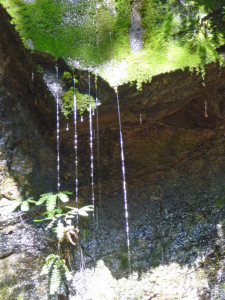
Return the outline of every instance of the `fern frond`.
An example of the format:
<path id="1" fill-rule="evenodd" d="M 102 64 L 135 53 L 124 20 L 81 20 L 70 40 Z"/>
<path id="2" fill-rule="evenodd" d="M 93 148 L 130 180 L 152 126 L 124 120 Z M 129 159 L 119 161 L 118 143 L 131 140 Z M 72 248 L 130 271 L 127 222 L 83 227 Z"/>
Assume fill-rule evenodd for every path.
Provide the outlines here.
<path id="1" fill-rule="evenodd" d="M 60 285 L 61 279 L 61 274 L 59 269 L 57 265 L 55 263 L 51 274 L 50 281 L 50 285 L 49 290 L 50 288 L 50 294 L 52 295 L 56 293 Z"/>
<path id="2" fill-rule="evenodd" d="M 46 263 L 43 265 L 40 275 L 47 275 L 49 274 L 52 267 L 54 263 L 57 258 L 57 256 L 53 254 L 50 254 L 46 259 Z"/>
<path id="3" fill-rule="evenodd" d="M 64 191 L 61 193 L 68 195 L 72 195 L 73 193 L 68 191 Z"/>
<path id="4" fill-rule="evenodd" d="M 59 198 L 62 202 L 68 202 L 69 201 L 69 197 L 63 192 L 61 192 L 57 194 Z"/>
<path id="5" fill-rule="evenodd" d="M 36 205 L 42 205 L 48 198 L 48 197 L 52 195 L 52 193 L 45 193 L 47 194 L 42 194 L 39 199 L 36 203 Z"/>
<path id="6" fill-rule="evenodd" d="M 68 211 L 68 214 L 77 215 L 79 210 L 78 208 L 70 207 L 71 206 L 67 206 L 65 207 L 70 209 L 70 211 Z"/>
<path id="7" fill-rule="evenodd" d="M 70 271 L 69 272 L 69 268 L 64 264 L 62 265 L 64 270 L 67 281 L 71 281 L 73 277 Z"/>
<path id="8" fill-rule="evenodd" d="M 46 200 L 46 207 L 47 211 L 49 211 L 54 210 L 56 206 L 57 196 L 58 195 L 51 194 L 51 196 L 50 194 Z"/>
<path id="9" fill-rule="evenodd" d="M 60 220 L 57 224 L 56 231 L 57 237 L 60 242 L 64 236 L 64 232 L 65 228 L 62 222 Z"/>
<path id="10" fill-rule="evenodd" d="M 55 218 L 51 218 L 52 221 L 51 221 L 45 229 L 46 230 L 47 230 L 53 227 L 54 223 L 57 219 Z M 45 220 L 49 220 L 49 218 L 45 218 L 47 219 L 43 219 Z"/>
<path id="11" fill-rule="evenodd" d="M 88 212 L 90 212 L 94 210 L 94 209 L 93 205 L 88 205 L 90 206 L 85 206 L 81 208 L 78 210 L 78 214 L 82 216 L 88 216 Z"/>

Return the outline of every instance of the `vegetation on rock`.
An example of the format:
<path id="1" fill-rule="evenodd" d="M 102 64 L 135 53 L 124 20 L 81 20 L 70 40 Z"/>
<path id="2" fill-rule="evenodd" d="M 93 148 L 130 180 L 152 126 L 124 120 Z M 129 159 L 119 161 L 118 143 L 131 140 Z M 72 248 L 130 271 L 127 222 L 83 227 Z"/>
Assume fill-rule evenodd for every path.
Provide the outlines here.
<path id="1" fill-rule="evenodd" d="M 79 1 L 75 3 L 68 1 L 36 0 L 31 3 L 20 0 L 0 0 L 12 16 L 25 45 L 40 51 L 49 53 L 56 57 L 61 57 L 70 62 L 79 63 L 79 67 L 97 67 L 98 72 L 112 84 L 115 84 L 115 80 L 111 80 L 105 73 L 107 72 L 105 66 L 109 61 L 114 66 L 125 60 L 126 71 L 122 76 L 117 69 L 117 83 L 132 81 L 137 81 L 139 87 L 143 81 L 149 81 L 155 75 L 177 69 L 188 67 L 192 69 L 203 70 L 205 64 L 221 59 L 216 49 L 225 42 L 225 26 L 222 12 L 224 4 L 222 0 L 216 1 L 210 0 L 206 1 L 200 0 L 191 1 L 159 0 L 141 0 L 140 12 L 142 20 L 142 25 L 145 30 L 143 37 L 145 47 L 138 53 L 131 53 L 129 42 L 130 12 L 133 1 L 121 0 L 113 0 L 109 1 L 97 0 Z M 216 21 L 206 15 L 215 10 L 219 10 Z"/>
<path id="2" fill-rule="evenodd" d="M 32 203 L 38 206 L 45 204 L 46 210 L 42 215 L 41 218 L 35 220 L 35 222 L 48 222 L 45 227 L 45 229 L 56 235 L 58 242 L 57 254 L 52 253 L 46 257 L 46 262 L 41 271 L 40 275 L 49 275 L 49 292 L 51 295 L 56 294 L 60 286 L 64 280 L 71 281 L 72 277 L 71 271 L 67 265 L 69 262 L 69 253 L 68 244 L 75 246 L 76 244 L 74 240 L 78 240 L 78 227 L 75 226 L 75 217 L 78 215 L 84 216 L 88 216 L 89 212 L 93 211 L 93 206 L 91 205 L 85 206 L 81 208 L 72 207 L 63 205 L 63 203 L 67 203 L 69 200 L 69 195 L 73 194 L 69 192 L 60 192 L 56 193 L 47 193 L 41 195 L 38 201 L 36 201 L 32 198 L 18 202 L 21 204 L 21 210 L 25 211 L 29 211 L 29 204 Z M 62 250 L 62 244 L 66 245 L 66 250 Z"/>

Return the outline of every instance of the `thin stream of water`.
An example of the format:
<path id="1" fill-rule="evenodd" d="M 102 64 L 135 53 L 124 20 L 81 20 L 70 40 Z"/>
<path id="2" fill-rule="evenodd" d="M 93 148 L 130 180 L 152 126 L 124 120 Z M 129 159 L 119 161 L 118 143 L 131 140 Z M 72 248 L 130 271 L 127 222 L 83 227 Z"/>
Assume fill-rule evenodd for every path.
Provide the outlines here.
<path id="1" fill-rule="evenodd" d="M 96 106 L 96 131 L 97 149 L 97 172 L 98 194 L 98 198 L 100 209 L 100 214 L 97 209 L 96 212 L 96 220 L 98 225 L 99 223 L 99 217 L 101 212 L 102 204 L 102 194 L 101 185 L 100 168 L 100 144 L 99 127 L 99 120 L 98 107 L 99 103 L 98 98 L 98 88 L 97 81 L 98 77 L 96 75 L 95 80 L 96 100 L 95 98 Z"/>
<path id="2" fill-rule="evenodd" d="M 92 204 L 94 207 L 95 203 L 94 185 L 94 163 L 93 146 L 93 131 L 92 114 L 92 108 L 90 103 L 89 108 L 89 121 L 90 139 L 90 150 L 91 174 L 91 187 L 92 192 L 91 194 Z M 90 97 L 90 74 L 88 77 L 88 91 Z"/>
<path id="3" fill-rule="evenodd" d="M 126 229 L 126 237 L 127 247 L 128 263 L 129 273 L 131 276 L 131 263 L 130 244 L 129 221 L 128 204 L 127 195 L 126 176 L 125 165 L 124 150 L 123 141 L 122 128 L 120 111 L 120 107 L 118 91 L 117 87 L 114 87 L 115 91 L 117 100 L 117 104 L 118 114 L 119 124 L 120 138 L 121 154 L 122 172 L 123 182 L 124 202 L 125 217 Z"/>
<path id="4" fill-rule="evenodd" d="M 59 125 L 60 127 L 59 118 L 59 101 L 58 88 L 59 80 L 58 71 L 58 67 L 56 67 L 56 115 L 57 129 L 56 133 L 57 145 L 57 190 L 59 193 L 60 187 L 60 154 L 59 137 Z"/>
<path id="5" fill-rule="evenodd" d="M 94 184 L 94 163 L 93 144 L 93 132 L 92 113 L 92 108 L 90 103 L 89 108 L 89 121 L 90 139 L 90 156 L 91 174 L 91 196 L 93 208 L 93 223 L 94 233 L 93 237 L 94 243 L 93 252 L 94 264 L 95 266 L 96 249 L 96 245 L 95 228 L 95 203 Z M 91 93 L 91 89 L 90 74 L 88 76 L 88 92 L 90 98 Z"/>
<path id="6" fill-rule="evenodd" d="M 73 78 L 74 97 L 74 141 L 75 159 L 75 198 L 76 206 L 78 209 L 78 143 L 77 126 L 77 104 L 75 83 L 75 78 Z M 76 217 L 77 225 L 78 227 L 78 219 L 79 217 L 77 213 Z"/>
<path id="7" fill-rule="evenodd" d="M 208 112 L 207 101 L 205 101 L 205 106 L 204 115 L 206 119 L 208 116 Z"/>
<path id="8" fill-rule="evenodd" d="M 59 101 L 58 88 L 59 80 L 58 71 L 58 67 L 56 67 L 56 123 L 57 129 L 56 133 L 57 145 L 57 191 L 59 194 L 60 188 L 60 155 L 59 138 L 59 125 L 60 127 L 59 118 Z M 57 254 L 60 255 L 60 243 L 58 239 L 57 250 Z M 58 203 L 59 205 L 59 201 L 58 199 Z"/>

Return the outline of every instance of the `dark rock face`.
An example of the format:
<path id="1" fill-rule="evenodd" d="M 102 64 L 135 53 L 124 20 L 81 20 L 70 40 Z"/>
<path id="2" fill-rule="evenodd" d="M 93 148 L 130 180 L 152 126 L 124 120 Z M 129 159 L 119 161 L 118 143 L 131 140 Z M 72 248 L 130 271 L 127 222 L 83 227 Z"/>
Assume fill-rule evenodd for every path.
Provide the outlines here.
<path id="1" fill-rule="evenodd" d="M 190 289 L 194 291 L 192 299 L 211 299 L 224 298 L 222 283 L 224 276 L 224 244 L 223 229 L 225 216 L 224 211 L 225 144 L 224 131 L 225 71 L 216 64 L 206 66 L 206 78 L 203 86 L 200 75 L 186 71 L 179 71 L 155 77 L 151 84 L 144 84 L 141 91 L 137 91 L 135 86 L 126 85 L 119 87 L 128 192 L 132 271 L 138 273 L 139 279 L 147 271 L 151 279 L 158 266 L 172 268 L 176 264 L 188 268 L 177 275 L 176 280 L 180 281 L 184 273 L 189 274 L 188 266 L 195 266 L 196 272 L 203 270 L 208 284 L 190 284 Z M 1 127 L 0 131 L 1 159 L 1 198 L 6 202 L 21 196 L 21 187 L 23 193 L 40 193 L 54 190 L 56 183 L 55 167 L 56 163 L 55 147 L 55 106 L 52 98 L 38 74 L 32 61 L 42 64 L 48 71 L 54 73 L 55 61 L 47 55 L 36 53 L 32 57 L 24 49 L 14 30 L 9 24 L 8 17 L 1 7 L 1 28 L 5 30 L 0 36 L 0 80 Z M 115 278 L 125 277 L 128 271 L 119 136 L 115 91 L 99 78 L 98 83 L 98 98 L 102 104 L 99 108 L 100 146 L 99 158 L 97 154 L 97 137 L 94 142 L 96 224 L 81 220 L 81 237 L 80 242 L 85 254 L 87 267 L 93 266 L 94 262 L 101 259 Z M 31 260 L 41 257 L 41 252 L 46 246 L 46 238 L 40 229 L 23 228 L 18 219 L 9 239 L 11 220 L 5 222 L 2 216 L 1 225 L 0 263 L 4 264 L 18 252 L 28 254 L 30 250 L 26 242 L 26 236 L 44 236 L 39 242 L 33 239 Z M 85 115 L 84 123 L 78 123 L 79 190 L 80 205 L 91 204 L 91 193 L 89 135 L 88 115 Z M 72 116 L 68 121 L 70 130 L 66 131 L 66 121 L 61 117 L 60 145 L 62 190 L 74 190 L 74 140 L 73 121 Z M 147 289 L 141 286 L 137 296 L 146 299 L 174 299 L 181 296 L 179 286 L 175 287 L 175 293 L 171 295 L 163 284 L 161 290 L 159 275 L 155 275 Z M 76 71 L 79 91 L 88 93 L 88 79 L 87 72 Z M 114 295 L 119 299 L 136 299 L 127 292 L 120 294 L 121 290 Z M 26 277 L 38 276 L 38 267 L 32 271 L 28 262 Z M 94 77 L 91 76 L 91 94 L 96 97 Z M 67 68 L 62 60 L 58 64 L 61 75 Z M 183 299 L 188 299 L 189 288 L 185 286 Z M 159 285 L 158 291 L 151 292 L 152 285 Z M 35 296 L 29 298 L 29 291 L 25 295 L 25 299 L 40 299 Z M 25 236 L 24 241 L 14 243 L 18 237 Z M 94 117 L 95 138 L 97 125 Z M 10 284 L 14 286 L 13 275 Z M 23 261 L 20 255 L 18 262 Z M 190 277 L 190 282 L 196 280 Z M 35 283 L 38 291 L 37 279 Z"/>
<path id="2" fill-rule="evenodd" d="M 55 173 L 55 150 L 48 142 L 46 137 L 55 130 L 54 123 L 54 103 L 40 76 L 36 71 L 29 52 L 25 50 L 18 35 L 10 24 L 10 18 L 0 5 L 0 82 L 0 201 L 0 267 L 1 271 L 0 280 L 0 299 L 48 299 L 47 290 L 47 283 L 40 278 L 40 272 L 44 259 L 52 244 L 44 230 L 33 226 L 32 217 L 38 213 L 34 213 L 26 215 L 17 213 L 9 213 L 16 204 L 15 200 L 53 190 L 56 184 Z"/>

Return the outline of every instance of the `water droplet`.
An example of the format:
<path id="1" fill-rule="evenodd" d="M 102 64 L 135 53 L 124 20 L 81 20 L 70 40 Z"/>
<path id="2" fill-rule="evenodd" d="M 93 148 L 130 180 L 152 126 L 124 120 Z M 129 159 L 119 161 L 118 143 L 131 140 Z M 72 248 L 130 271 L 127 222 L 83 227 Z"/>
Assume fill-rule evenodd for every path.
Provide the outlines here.
<path id="1" fill-rule="evenodd" d="M 205 101 L 205 108 L 204 115 L 206 119 L 208 116 L 208 112 L 207 101 Z"/>

